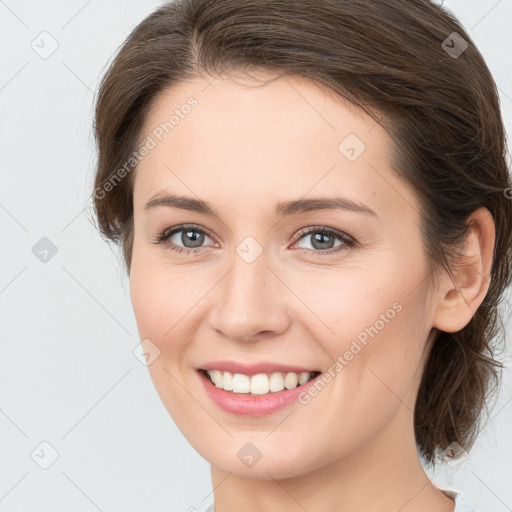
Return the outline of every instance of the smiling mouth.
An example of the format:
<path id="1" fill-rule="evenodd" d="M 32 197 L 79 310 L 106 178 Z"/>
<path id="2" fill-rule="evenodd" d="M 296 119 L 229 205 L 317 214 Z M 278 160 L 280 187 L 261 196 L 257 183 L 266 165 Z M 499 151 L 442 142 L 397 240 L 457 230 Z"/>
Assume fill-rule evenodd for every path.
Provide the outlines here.
<path id="1" fill-rule="evenodd" d="M 262 395 L 275 393 L 290 389 L 294 389 L 307 383 L 322 373 L 319 371 L 314 371 L 298 373 L 290 372 L 282 372 L 262 373 L 254 375 L 248 375 L 241 373 L 235 373 L 217 370 L 209 370 L 199 369 L 198 371 L 202 374 L 214 385 L 218 388 L 237 394 Z"/>

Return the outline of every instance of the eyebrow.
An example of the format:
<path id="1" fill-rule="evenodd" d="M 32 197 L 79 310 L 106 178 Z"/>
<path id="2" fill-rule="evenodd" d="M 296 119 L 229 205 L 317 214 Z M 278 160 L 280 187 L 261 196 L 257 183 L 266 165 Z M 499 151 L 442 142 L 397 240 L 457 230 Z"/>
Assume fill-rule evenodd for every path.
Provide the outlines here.
<path id="1" fill-rule="evenodd" d="M 275 208 L 275 216 L 289 216 L 317 210 L 343 210 L 366 214 L 378 217 L 377 213 L 368 206 L 344 197 L 334 197 L 330 198 L 316 198 L 292 200 L 284 202 L 278 203 Z M 190 197 L 180 196 L 161 192 L 156 194 L 148 201 L 144 207 L 145 212 L 159 206 L 173 207 L 212 216 L 218 216 L 217 212 L 207 203 L 201 200 Z"/>

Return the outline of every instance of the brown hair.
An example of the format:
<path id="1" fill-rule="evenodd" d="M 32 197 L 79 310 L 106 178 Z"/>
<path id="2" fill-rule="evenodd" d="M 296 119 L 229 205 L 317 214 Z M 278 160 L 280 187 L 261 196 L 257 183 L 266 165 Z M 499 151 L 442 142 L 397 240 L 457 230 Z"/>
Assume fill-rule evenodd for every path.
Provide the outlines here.
<path id="1" fill-rule="evenodd" d="M 299 75 L 314 80 L 364 109 L 388 131 L 395 141 L 394 167 L 397 173 L 415 187 L 421 205 L 420 218 L 425 250 L 432 269 L 432 283 L 440 267 L 450 272 L 468 228 L 467 217 L 479 207 L 486 207 L 492 214 L 497 231 L 489 292 L 467 326 L 455 333 L 437 332 L 423 375 L 415 407 L 414 421 L 417 446 L 428 462 L 435 463 L 436 453 L 455 441 L 468 451 L 476 437 L 481 411 L 499 381 L 500 363 L 495 359 L 497 344 L 504 331 L 498 307 L 511 278 L 512 254 L 512 202 L 506 196 L 512 189 L 506 158 L 506 141 L 496 85 L 479 51 L 461 25 L 449 12 L 427 0 L 212 0 L 178 0 L 158 8 L 133 30 L 113 60 L 101 83 L 95 113 L 95 132 L 99 155 L 95 179 L 94 208 L 102 235 L 108 240 L 121 243 L 128 274 L 132 257 L 133 231 L 132 192 L 136 159 L 129 159 L 137 147 L 148 107 L 160 91 L 190 77 L 261 68 L 283 75 Z"/>

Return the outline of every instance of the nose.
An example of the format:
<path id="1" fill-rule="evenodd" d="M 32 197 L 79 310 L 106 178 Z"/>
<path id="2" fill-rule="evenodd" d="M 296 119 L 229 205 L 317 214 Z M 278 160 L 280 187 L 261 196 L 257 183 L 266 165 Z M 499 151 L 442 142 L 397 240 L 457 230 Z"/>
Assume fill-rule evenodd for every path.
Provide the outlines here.
<path id="1" fill-rule="evenodd" d="M 290 322 L 290 317 L 286 302 L 288 294 L 286 286 L 269 264 L 264 252 L 252 262 L 247 261 L 238 254 L 234 255 L 231 268 L 221 281 L 215 288 L 213 320 L 213 328 L 229 339 L 242 342 L 277 336 L 283 333 L 288 329 Z"/>

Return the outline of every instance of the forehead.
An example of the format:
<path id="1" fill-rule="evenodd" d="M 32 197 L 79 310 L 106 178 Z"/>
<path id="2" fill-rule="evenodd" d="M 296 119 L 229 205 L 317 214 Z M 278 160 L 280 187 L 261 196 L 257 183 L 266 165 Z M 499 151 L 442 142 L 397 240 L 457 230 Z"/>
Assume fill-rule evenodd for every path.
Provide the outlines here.
<path id="1" fill-rule="evenodd" d="M 208 130 L 214 122 L 216 130 L 212 134 L 217 140 L 224 134 L 245 136 L 250 135 L 263 139 L 273 141 L 279 128 L 286 128 L 286 132 L 279 134 L 283 137 L 309 140 L 320 132 L 342 135 L 348 128 L 362 134 L 367 130 L 375 127 L 376 122 L 361 109 L 353 105 L 331 89 L 319 83 L 297 75 L 281 77 L 262 71 L 253 74 L 227 78 L 199 77 L 180 82 L 163 90 L 153 99 L 146 115 L 145 133 L 170 120 L 175 112 L 179 115 L 179 119 L 174 115 L 172 132 L 187 130 L 185 120 L 192 116 L 195 132 L 199 123 L 206 123 L 204 132 Z M 186 105 L 192 99 L 197 103 L 191 110 Z M 301 124 L 297 125 L 297 120 L 302 120 Z"/>
<path id="2" fill-rule="evenodd" d="M 210 197 L 235 204 L 239 197 L 240 206 L 247 206 L 259 194 L 266 197 L 273 194 L 281 200 L 330 192 L 334 189 L 358 200 L 370 200 L 376 208 L 396 205 L 397 194 L 410 194 L 411 191 L 396 191 L 406 186 L 391 170 L 391 153 L 394 148 L 393 140 L 377 122 L 362 110 L 318 83 L 296 76 L 278 77 L 260 72 L 255 78 L 239 77 L 225 79 L 197 78 L 176 84 L 164 90 L 155 98 L 147 114 L 141 140 L 154 139 L 155 146 L 137 167 L 135 186 L 136 194 L 145 198 L 164 188 L 195 194 L 208 202 L 215 203 Z M 411 195 L 406 202 L 415 201 Z"/>

